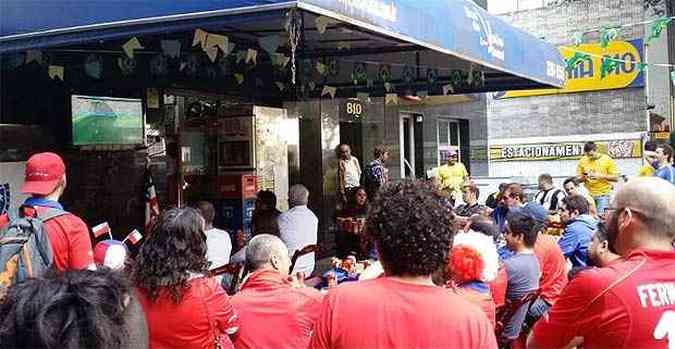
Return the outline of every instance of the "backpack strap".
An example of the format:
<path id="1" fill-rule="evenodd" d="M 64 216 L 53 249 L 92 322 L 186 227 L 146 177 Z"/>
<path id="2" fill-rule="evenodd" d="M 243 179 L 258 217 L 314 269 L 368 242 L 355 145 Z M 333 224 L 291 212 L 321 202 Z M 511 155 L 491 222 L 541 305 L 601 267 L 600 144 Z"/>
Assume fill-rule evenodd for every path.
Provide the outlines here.
<path id="1" fill-rule="evenodd" d="M 54 218 L 68 214 L 69 214 L 69 212 L 55 208 L 48 208 L 42 212 L 37 214 L 37 219 L 38 217 L 41 221 L 45 222 Z"/>

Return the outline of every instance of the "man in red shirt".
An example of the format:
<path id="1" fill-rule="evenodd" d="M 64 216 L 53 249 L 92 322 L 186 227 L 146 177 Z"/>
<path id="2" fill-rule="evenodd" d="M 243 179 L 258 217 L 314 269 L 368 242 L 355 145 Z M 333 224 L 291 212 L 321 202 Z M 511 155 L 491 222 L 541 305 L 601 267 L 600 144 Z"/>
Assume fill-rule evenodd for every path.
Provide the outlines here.
<path id="1" fill-rule="evenodd" d="M 301 287 L 296 283 L 289 281 L 289 270 L 291 263 L 286 245 L 278 237 L 268 234 L 260 234 L 251 239 L 246 248 L 246 262 L 253 272 L 246 280 L 237 294 L 231 298 L 231 302 L 238 315 L 240 326 L 233 338 L 234 347 L 238 349 L 251 348 L 307 348 L 313 326 L 319 315 L 323 295 L 313 288 Z"/>
<path id="2" fill-rule="evenodd" d="M 602 268 L 595 268 L 580 272 L 569 284 L 549 312 L 548 316 L 537 323 L 529 340 L 530 348 L 559 348 L 583 343 L 584 348 L 675 348 L 675 262 L 675 252 L 671 244 L 675 235 L 675 187 L 666 181 L 656 177 L 643 177 L 629 181 L 618 192 L 611 206 L 607 208 L 608 238 L 611 247 L 624 258 Z"/>
<path id="3" fill-rule="evenodd" d="M 54 265 L 57 270 L 63 271 L 69 269 L 95 269 L 91 242 L 87 225 L 78 217 L 69 213 L 48 220 L 44 222 L 53 252 Z M 25 181 L 21 191 L 32 196 L 25 201 L 24 206 L 33 206 L 39 214 L 51 209 L 63 210 L 62 206 L 58 201 L 64 192 L 67 184 L 65 170 L 65 164 L 59 155 L 52 153 L 38 153 L 28 159 L 25 170 Z"/>
<path id="4" fill-rule="evenodd" d="M 480 308 L 459 296 L 433 284 L 432 277 L 433 272 L 446 265 L 448 252 L 455 232 L 452 215 L 442 203 L 442 194 L 430 184 L 419 181 L 404 181 L 399 183 L 384 185 L 372 205 L 367 224 L 367 233 L 375 243 L 385 270 L 385 276 L 378 279 L 344 284 L 330 290 L 324 299 L 320 315 L 313 332 L 309 348 L 404 348 L 409 349 L 432 348 L 497 348 L 493 328 Z"/>

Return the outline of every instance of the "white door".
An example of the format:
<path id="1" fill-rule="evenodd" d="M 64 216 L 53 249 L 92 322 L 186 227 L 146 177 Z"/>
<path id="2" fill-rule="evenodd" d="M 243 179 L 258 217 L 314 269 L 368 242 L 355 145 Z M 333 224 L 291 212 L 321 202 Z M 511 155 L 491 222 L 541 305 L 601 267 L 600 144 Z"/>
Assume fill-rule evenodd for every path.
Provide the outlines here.
<path id="1" fill-rule="evenodd" d="M 401 178 L 406 178 L 415 179 L 415 133 L 414 131 L 415 115 L 411 114 L 400 114 L 400 125 L 399 129 L 400 133 L 399 143 L 401 148 L 400 154 Z"/>

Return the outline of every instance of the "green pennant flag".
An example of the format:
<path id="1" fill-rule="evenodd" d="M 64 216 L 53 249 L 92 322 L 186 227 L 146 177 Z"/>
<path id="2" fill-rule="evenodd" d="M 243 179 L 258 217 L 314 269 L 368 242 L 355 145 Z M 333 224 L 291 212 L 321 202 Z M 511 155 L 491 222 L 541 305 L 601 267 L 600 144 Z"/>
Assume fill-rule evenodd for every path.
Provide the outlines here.
<path id="1" fill-rule="evenodd" d="M 638 68 L 640 72 L 643 72 L 647 70 L 648 64 L 644 63 L 638 63 Z"/>
<path id="2" fill-rule="evenodd" d="M 673 19 L 669 17 L 661 17 L 651 23 L 648 30 L 650 32 L 646 41 L 646 45 L 650 44 L 652 40 L 659 38 L 662 32 Z"/>
<path id="3" fill-rule="evenodd" d="M 574 34 L 573 40 L 574 42 L 574 46 L 577 47 L 583 43 L 583 38 L 584 34 L 583 32 L 579 32 L 579 33 Z"/>
<path id="4" fill-rule="evenodd" d="M 621 28 L 619 27 L 606 27 L 601 29 L 600 34 L 600 43 L 602 48 L 607 48 L 609 44 L 609 42 L 615 40 L 619 35 Z"/>
<path id="5" fill-rule="evenodd" d="M 612 70 L 616 69 L 618 62 L 612 58 L 607 56 L 602 57 L 601 74 L 601 79 L 604 79 Z"/>
<path id="6" fill-rule="evenodd" d="M 575 52 L 575 54 L 570 58 L 566 60 L 567 65 L 567 69 L 573 69 L 578 65 L 585 60 L 586 60 L 590 59 L 590 55 L 579 52 Z"/>

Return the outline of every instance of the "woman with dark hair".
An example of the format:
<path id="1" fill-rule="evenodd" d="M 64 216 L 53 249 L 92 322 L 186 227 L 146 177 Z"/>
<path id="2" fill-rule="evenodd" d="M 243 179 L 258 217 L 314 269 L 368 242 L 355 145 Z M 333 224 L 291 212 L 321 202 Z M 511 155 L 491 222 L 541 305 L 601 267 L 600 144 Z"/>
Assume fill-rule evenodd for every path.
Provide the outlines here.
<path id="1" fill-rule="evenodd" d="M 136 258 L 136 267 L 133 278 L 146 316 L 150 333 L 150 348 L 231 348 L 232 344 L 228 336 L 236 333 L 237 319 L 228 297 L 216 280 L 205 276 L 209 265 L 206 256 L 207 248 L 204 231 L 204 221 L 197 210 L 190 208 L 172 208 L 163 213 Z"/>
<path id="2" fill-rule="evenodd" d="M 142 310 L 132 292 L 127 279 L 107 268 L 101 268 L 95 271 L 85 270 L 60 273 L 50 273 L 41 278 L 30 279 L 11 287 L 0 305 L 0 348 L 58 348 L 62 349 L 91 348 L 99 349 L 128 348 L 148 348 L 148 333 Z"/>
<path id="3" fill-rule="evenodd" d="M 276 196 L 273 191 L 263 190 L 258 192 L 252 219 L 252 235 L 255 236 L 261 234 L 268 234 L 278 236 L 279 238 L 280 234 L 277 218 L 282 213 L 276 208 L 277 202 Z"/>
<path id="4" fill-rule="evenodd" d="M 348 198 L 347 204 L 339 212 L 337 216 L 338 232 L 336 236 L 337 254 L 339 258 L 345 258 L 349 255 L 358 255 L 357 258 L 363 258 L 367 256 L 367 241 L 361 234 L 364 227 L 368 209 L 368 196 L 364 187 L 359 187 Z"/>

